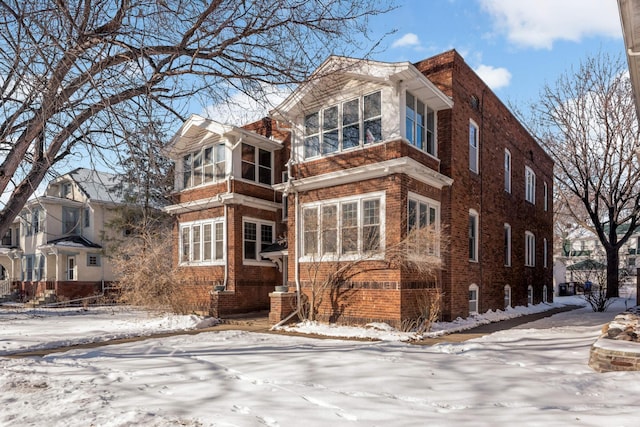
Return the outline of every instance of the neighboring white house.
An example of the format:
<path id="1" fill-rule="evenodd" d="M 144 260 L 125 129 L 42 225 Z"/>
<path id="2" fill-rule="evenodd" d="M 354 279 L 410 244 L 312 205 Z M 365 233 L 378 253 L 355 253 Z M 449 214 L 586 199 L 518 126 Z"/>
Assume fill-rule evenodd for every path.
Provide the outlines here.
<path id="1" fill-rule="evenodd" d="M 569 233 L 562 241 L 560 252 L 554 255 L 554 280 L 556 285 L 563 282 L 572 282 L 580 279 L 572 276 L 576 270 L 571 268 L 588 260 L 597 262 L 606 265 L 606 252 L 596 235 L 584 229 L 576 229 Z M 637 269 L 640 265 L 640 228 L 631 237 L 626 244 L 621 247 L 619 253 L 620 283 L 635 283 Z M 621 227 L 619 233 L 624 234 L 627 230 Z"/>
<path id="2" fill-rule="evenodd" d="M 2 240 L 0 251 L 0 262 L 6 283 L 10 283 L 13 291 L 18 290 L 28 297 L 54 293 L 58 299 L 73 299 L 101 293 L 114 278 L 110 262 L 104 255 L 105 238 L 114 233 L 104 226 L 116 215 L 115 209 L 124 203 L 116 190 L 118 182 L 115 175 L 79 168 L 57 178 L 49 183 L 43 195 L 30 200 Z"/>

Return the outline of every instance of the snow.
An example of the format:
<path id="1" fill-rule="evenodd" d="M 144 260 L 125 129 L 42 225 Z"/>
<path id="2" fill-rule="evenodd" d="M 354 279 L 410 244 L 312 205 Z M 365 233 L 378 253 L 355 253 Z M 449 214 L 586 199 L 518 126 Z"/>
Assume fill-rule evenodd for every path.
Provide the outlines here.
<path id="1" fill-rule="evenodd" d="M 511 426 L 517 423 L 529 426 L 635 426 L 640 409 L 640 372 L 597 373 L 587 366 L 590 349 L 604 325 L 625 309 L 630 300 L 619 298 L 607 313 L 593 313 L 588 306 L 460 343 L 446 342 L 431 346 L 410 344 L 405 336 L 380 323 L 366 328 L 345 328 L 308 324 L 299 326 L 298 331 L 375 338 L 381 341 L 356 341 L 214 329 L 198 334 L 152 337 L 129 343 L 75 349 L 42 357 L 0 358 L 0 425 L 23 426 L 297 426 Z M 47 310 L 37 311 L 14 308 L 0 310 L 0 350 L 4 355 L 27 349 L 56 347 L 63 343 L 80 343 L 173 330 L 182 330 L 211 325 L 212 321 L 194 316 L 156 315 L 133 309 Z M 495 312 L 462 321 L 436 325 L 437 333 L 448 328 L 464 327 L 528 310 L 538 310 L 581 301 L 568 296 L 553 304 Z"/>

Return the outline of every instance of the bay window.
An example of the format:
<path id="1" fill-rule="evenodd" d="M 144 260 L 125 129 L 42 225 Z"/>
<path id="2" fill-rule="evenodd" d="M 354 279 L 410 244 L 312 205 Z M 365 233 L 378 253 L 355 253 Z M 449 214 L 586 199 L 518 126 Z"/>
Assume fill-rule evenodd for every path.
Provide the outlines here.
<path id="1" fill-rule="evenodd" d="M 223 180 L 226 174 L 226 169 L 225 148 L 224 144 L 217 144 L 212 146 L 208 146 L 183 156 L 182 167 L 182 173 L 183 177 L 182 182 L 183 188 L 188 188 Z"/>
<path id="2" fill-rule="evenodd" d="M 436 156 L 435 133 L 435 112 L 411 93 L 406 91 L 406 121 L 405 136 L 410 144 L 432 155 Z"/>

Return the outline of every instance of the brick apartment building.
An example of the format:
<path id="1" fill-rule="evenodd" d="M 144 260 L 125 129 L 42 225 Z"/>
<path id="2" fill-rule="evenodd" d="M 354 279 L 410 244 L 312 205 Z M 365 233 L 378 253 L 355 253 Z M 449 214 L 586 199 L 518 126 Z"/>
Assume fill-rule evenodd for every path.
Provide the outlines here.
<path id="1" fill-rule="evenodd" d="M 273 322 L 283 319 L 295 306 L 297 288 L 309 294 L 311 263 L 319 263 L 318 274 L 328 274 L 321 266 L 360 257 L 374 249 L 383 252 L 405 236 L 409 228 L 430 225 L 440 229 L 449 242 L 441 254 L 445 265 L 435 282 L 372 257 L 369 267 L 348 280 L 349 297 L 336 302 L 335 293 L 327 296 L 319 310 L 320 319 L 352 323 L 383 321 L 397 325 L 412 315 L 416 291 L 438 288 L 444 293 L 442 316 L 445 320 L 489 310 L 552 300 L 552 160 L 454 49 L 418 63 L 386 63 L 331 56 L 312 76 L 271 113 L 271 118 L 239 129 L 196 117 L 186 122 L 173 140 L 170 156 L 176 161 L 176 203 L 166 209 L 176 215 L 176 261 L 204 287 L 219 286 L 212 292 L 211 312 L 215 315 L 270 308 Z M 275 285 L 288 285 L 289 292 L 273 292 Z"/>

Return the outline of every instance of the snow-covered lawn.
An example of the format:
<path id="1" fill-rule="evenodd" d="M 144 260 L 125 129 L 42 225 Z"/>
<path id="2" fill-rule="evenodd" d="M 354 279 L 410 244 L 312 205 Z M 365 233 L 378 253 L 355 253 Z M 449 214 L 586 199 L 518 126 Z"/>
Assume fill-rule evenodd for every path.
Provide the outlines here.
<path id="1" fill-rule="evenodd" d="M 586 307 L 458 344 L 445 343 L 433 346 L 417 346 L 399 340 L 403 335 L 384 331 L 377 342 L 329 340 L 235 331 L 206 332 L 196 335 L 182 335 L 52 354 L 43 358 L 0 358 L 0 425 L 5 426 L 368 426 L 583 426 L 637 426 L 640 413 L 640 373 L 596 373 L 587 366 L 590 348 L 604 324 L 625 308 L 622 298 L 606 313 L 594 313 Z M 100 309 L 84 312 L 69 310 L 64 315 L 1 309 L 0 314 L 0 351 L 4 354 L 63 343 L 76 343 L 169 330 L 194 328 L 203 320 L 194 316 L 152 316 L 141 311 Z M 509 316 L 514 313 L 490 313 L 492 317 Z M 560 303 L 573 303 L 578 300 L 565 297 Z M 479 319 L 460 322 L 468 326 Z M 455 325 L 439 324 L 441 330 Z"/>

